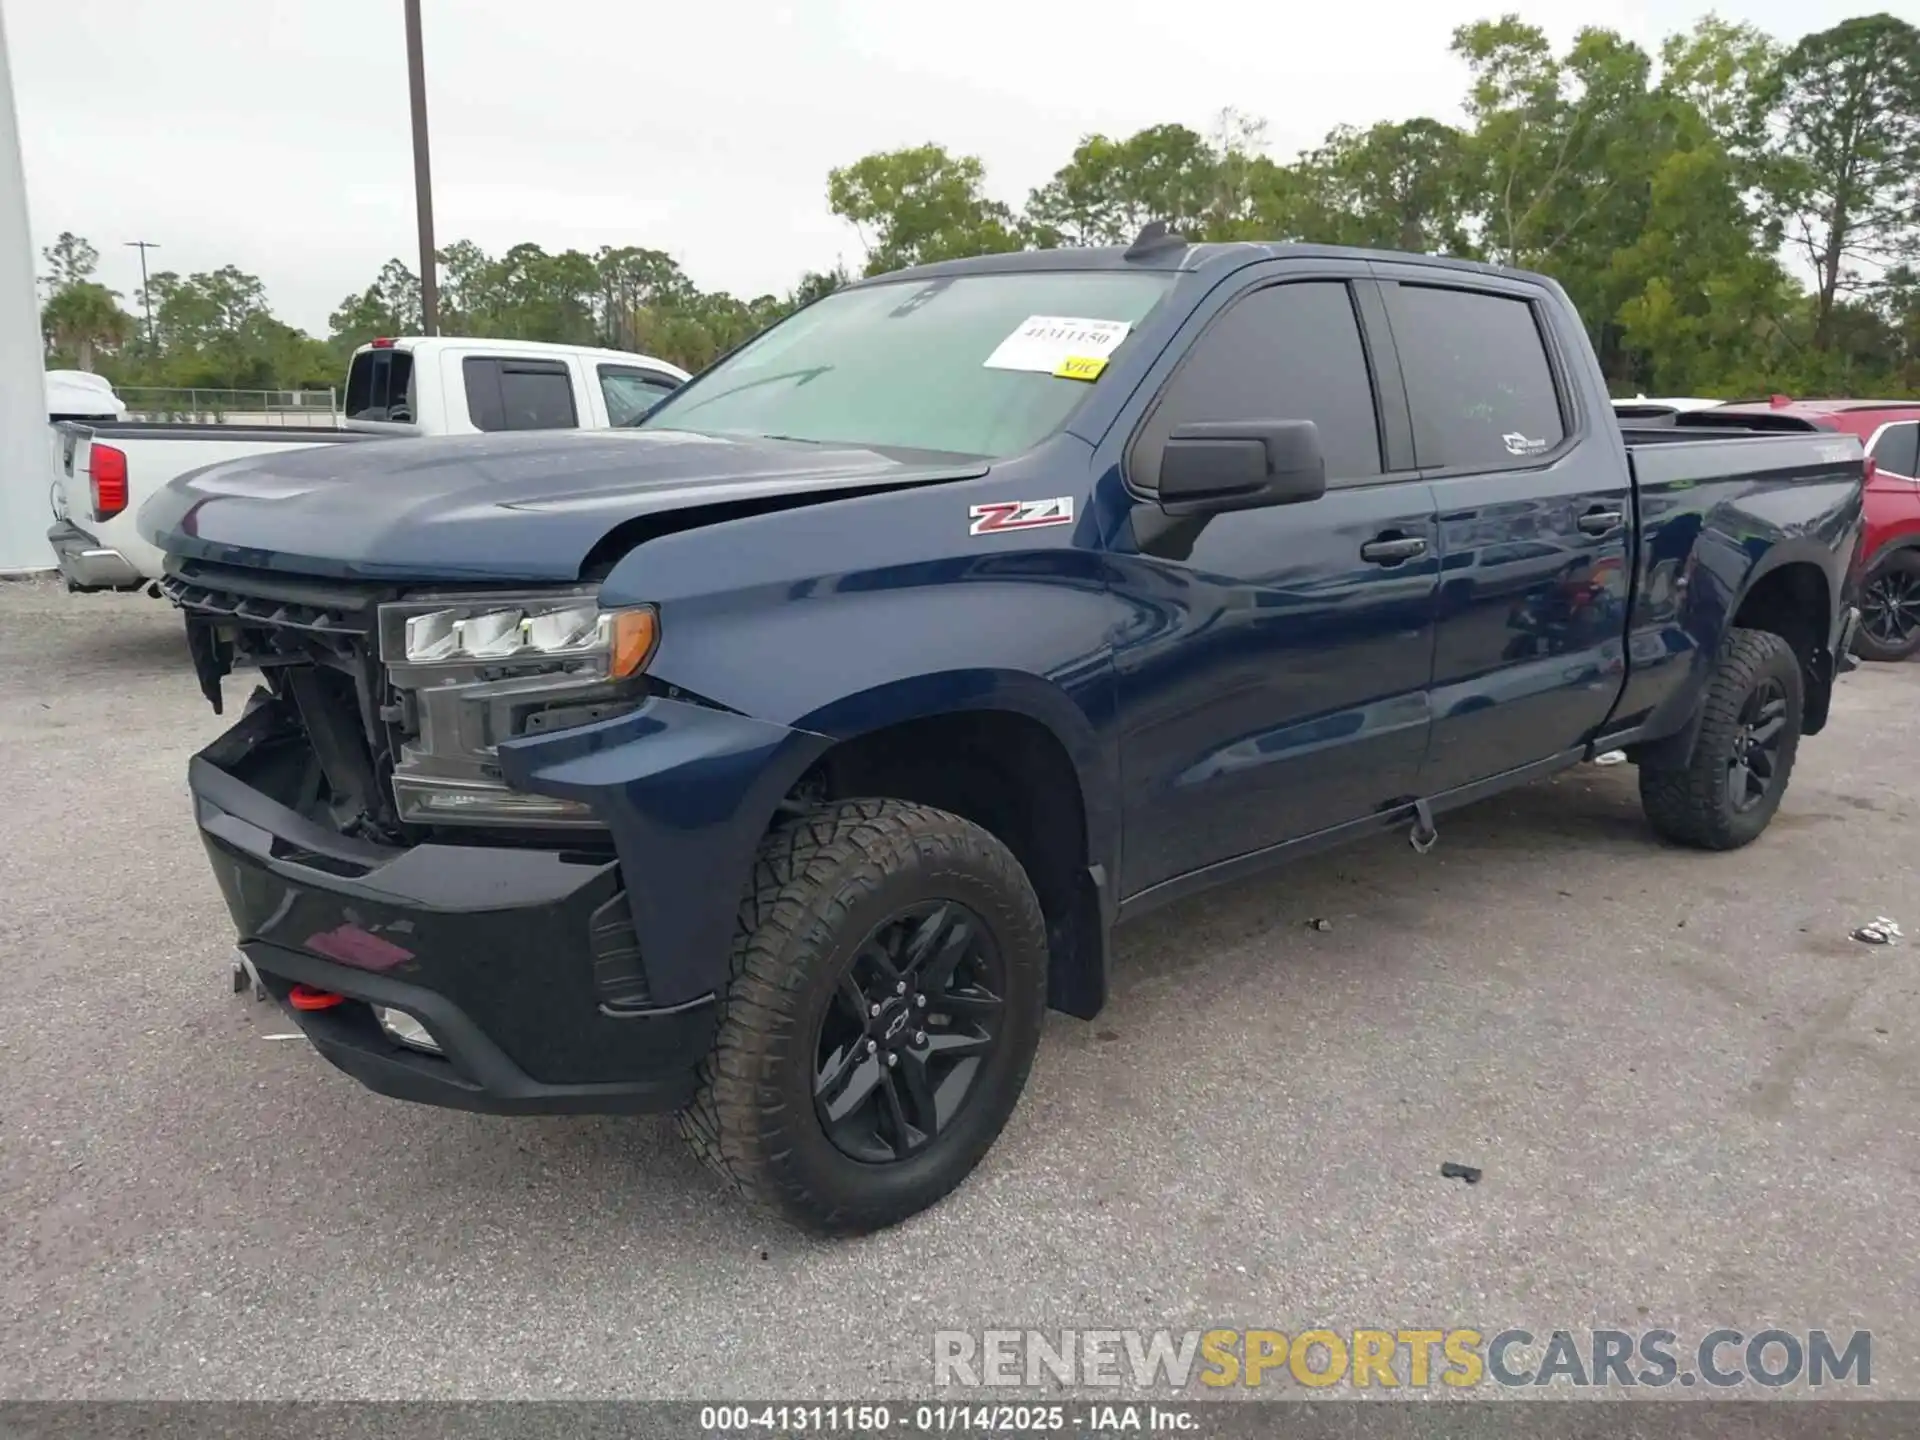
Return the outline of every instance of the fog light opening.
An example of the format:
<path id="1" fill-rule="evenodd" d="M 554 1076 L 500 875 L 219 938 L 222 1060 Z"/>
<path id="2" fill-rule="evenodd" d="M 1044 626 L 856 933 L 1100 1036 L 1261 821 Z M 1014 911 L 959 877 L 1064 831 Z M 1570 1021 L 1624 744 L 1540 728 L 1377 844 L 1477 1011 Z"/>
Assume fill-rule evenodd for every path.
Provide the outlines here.
<path id="1" fill-rule="evenodd" d="M 465 822 L 601 828 L 594 811 L 583 802 L 535 793 L 515 791 L 502 785 L 395 775 L 392 784 L 399 815 L 407 823 Z"/>
<path id="2" fill-rule="evenodd" d="M 374 1006 L 374 1013 L 383 1031 L 392 1039 L 403 1046 L 434 1055 L 444 1055 L 443 1048 L 421 1021 L 403 1010 L 386 1006 Z"/>

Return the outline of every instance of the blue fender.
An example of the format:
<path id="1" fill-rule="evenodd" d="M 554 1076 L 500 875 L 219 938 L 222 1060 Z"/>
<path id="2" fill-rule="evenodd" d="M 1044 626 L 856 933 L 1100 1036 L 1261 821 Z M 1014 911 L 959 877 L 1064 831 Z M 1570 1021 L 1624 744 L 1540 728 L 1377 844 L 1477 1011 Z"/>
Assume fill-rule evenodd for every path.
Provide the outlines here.
<path id="1" fill-rule="evenodd" d="M 781 798 L 833 741 L 828 737 L 687 702 L 655 697 L 628 715 L 551 735 L 507 741 L 497 749 L 503 775 L 516 788 L 590 803 L 612 832 L 652 998 L 663 1006 L 678 1005 L 723 988 L 742 881 Z"/>

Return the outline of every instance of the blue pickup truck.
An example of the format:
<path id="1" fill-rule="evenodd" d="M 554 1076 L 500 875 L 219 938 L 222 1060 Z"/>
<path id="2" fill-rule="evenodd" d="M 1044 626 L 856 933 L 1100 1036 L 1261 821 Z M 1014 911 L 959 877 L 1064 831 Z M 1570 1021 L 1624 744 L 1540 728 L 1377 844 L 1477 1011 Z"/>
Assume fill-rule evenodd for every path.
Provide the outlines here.
<path id="1" fill-rule="evenodd" d="M 1849 437 L 1622 429 L 1574 309 L 1549 279 L 1465 262 L 1297 245 L 1197 245 L 1153 228 L 1131 247 L 989 256 L 858 282 L 778 323 L 622 431 L 518 433 L 264 455 L 184 475 L 143 509 L 208 698 L 237 667 L 259 674 L 239 721 L 188 764 L 195 816 L 248 966 L 332 1064 L 384 1095 L 492 1113 L 673 1111 L 699 1153 L 746 1195 L 819 1232 L 857 1232 L 901 1220 L 954 1189 L 994 1142 L 1022 1092 L 1047 1008 L 1089 1018 L 1102 1007 L 1115 923 L 1314 848 L 1397 828 L 1425 849 L 1442 812 L 1618 749 L 1635 762 L 1651 832 L 1679 845 L 1728 850 L 1756 839 L 1780 804 L 1801 738 L 1821 730 L 1854 623 L 1865 460 Z"/>

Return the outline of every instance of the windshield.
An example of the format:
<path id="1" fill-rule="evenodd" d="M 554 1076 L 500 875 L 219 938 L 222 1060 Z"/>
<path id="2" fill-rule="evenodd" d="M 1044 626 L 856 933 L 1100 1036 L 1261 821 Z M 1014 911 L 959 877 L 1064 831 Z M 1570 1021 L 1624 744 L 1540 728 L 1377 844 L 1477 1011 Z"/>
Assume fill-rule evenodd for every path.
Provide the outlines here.
<path id="1" fill-rule="evenodd" d="M 1111 355 L 1177 278 L 1164 272 L 1053 272 L 972 275 L 861 287 L 829 296 L 761 335 L 640 421 L 638 426 L 947 452 L 993 458 L 1019 453 L 1060 428 Z M 1070 358 L 1086 378 L 1063 378 L 1055 373 Z"/>

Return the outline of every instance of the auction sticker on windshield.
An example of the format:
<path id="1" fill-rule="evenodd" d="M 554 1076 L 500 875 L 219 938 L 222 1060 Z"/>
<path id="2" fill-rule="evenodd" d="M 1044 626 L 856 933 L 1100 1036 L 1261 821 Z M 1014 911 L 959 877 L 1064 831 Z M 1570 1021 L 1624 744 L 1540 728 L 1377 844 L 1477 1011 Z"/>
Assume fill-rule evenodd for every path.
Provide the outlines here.
<path id="1" fill-rule="evenodd" d="M 1031 315 L 985 359 L 984 367 L 1057 374 L 1066 360 L 1106 360 L 1130 331 L 1131 323 L 1087 318 Z"/>

